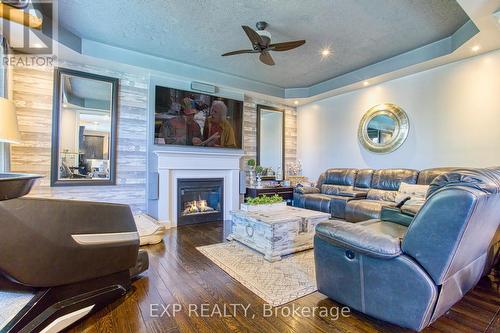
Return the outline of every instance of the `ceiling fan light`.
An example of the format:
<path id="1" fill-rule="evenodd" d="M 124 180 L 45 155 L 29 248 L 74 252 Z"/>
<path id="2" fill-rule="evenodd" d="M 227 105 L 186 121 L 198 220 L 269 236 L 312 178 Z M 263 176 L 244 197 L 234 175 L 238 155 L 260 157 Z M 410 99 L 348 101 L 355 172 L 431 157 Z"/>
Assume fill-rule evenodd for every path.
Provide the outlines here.
<path id="1" fill-rule="evenodd" d="M 257 30 L 256 32 L 262 37 L 266 37 L 270 39 L 271 39 L 271 33 L 265 30 Z"/>

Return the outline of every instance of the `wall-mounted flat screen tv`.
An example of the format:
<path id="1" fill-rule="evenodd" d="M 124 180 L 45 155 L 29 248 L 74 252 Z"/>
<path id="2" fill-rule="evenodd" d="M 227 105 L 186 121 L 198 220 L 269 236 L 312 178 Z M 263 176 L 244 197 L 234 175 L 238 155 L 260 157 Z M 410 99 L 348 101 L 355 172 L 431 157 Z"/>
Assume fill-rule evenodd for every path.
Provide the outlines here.
<path id="1" fill-rule="evenodd" d="M 236 100 L 218 97 L 209 95 L 159 86 L 155 87 L 155 144 L 162 145 L 175 145 L 209 147 L 233 148 L 242 149 L 242 134 L 243 102 Z"/>

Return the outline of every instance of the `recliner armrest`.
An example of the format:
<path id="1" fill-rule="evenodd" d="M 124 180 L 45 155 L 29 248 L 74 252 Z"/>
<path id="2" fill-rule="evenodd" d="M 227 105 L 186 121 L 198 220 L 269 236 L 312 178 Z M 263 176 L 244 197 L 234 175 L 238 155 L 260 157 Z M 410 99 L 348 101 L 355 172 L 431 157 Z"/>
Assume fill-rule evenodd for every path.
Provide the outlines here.
<path id="1" fill-rule="evenodd" d="M 338 195 L 341 196 L 355 198 L 366 198 L 367 194 L 366 192 L 358 191 L 342 191 L 341 193 L 340 191 Z"/>
<path id="2" fill-rule="evenodd" d="M 320 191 L 319 189 L 315 187 L 303 186 L 299 186 L 295 188 L 295 192 L 301 194 L 305 194 L 320 193 Z"/>
<path id="3" fill-rule="evenodd" d="M 400 239 L 379 231 L 364 227 L 365 226 L 342 221 L 333 220 L 333 221 L 319 223 L 316 228 L 316 235 L 328 241 L 337 246 L 351 250 L 369 256 L 379 258 L 390 259 L 398 256 L 402 253 L 401 248 L 401 243 Z"/>

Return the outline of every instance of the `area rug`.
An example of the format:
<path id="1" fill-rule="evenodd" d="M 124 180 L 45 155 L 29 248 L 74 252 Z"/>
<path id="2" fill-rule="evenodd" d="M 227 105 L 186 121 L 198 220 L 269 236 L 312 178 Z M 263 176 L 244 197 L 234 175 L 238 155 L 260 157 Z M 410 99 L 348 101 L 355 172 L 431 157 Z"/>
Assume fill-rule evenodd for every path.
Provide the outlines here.
<path id="1" fill-rule="evenodd" d="M 265 260 L 263 255 L 233 240 L 232 242 L 222 243 L 199 247 L 197 249 L 232 277 L 242 284 L 269 304 L 273 306 L 279 306 L 314 292 L 317 290 L 315 275 L 314 259 L 312 250 L 304 251 L 284 257 L 281 261 L 271 263 Z"/>

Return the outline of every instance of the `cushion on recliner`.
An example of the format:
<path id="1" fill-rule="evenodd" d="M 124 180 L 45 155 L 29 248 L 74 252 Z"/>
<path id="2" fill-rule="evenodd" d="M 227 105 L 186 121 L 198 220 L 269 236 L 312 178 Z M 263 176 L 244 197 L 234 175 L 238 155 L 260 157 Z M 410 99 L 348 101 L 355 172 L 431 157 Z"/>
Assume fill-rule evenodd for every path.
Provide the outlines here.
<path id="1" fill-rule="evenodd" d="M 397 191 L 399 188 L 401 182 L 405 182 L 411 184 L 415 184 L 417 179 L 418 174 L 418 170 L 408 169 L 381 169 L 375 171 L 372 178 L 371 188 L 376 189 Z"/>
<path id="2" fill-rule="evenodd" d="M 381 209 L 385 206 L 395 206 L 395 203 L 393 202 L 374 200 L 352 200 L 347 203 L 346 208 L 345 217 L 346 221 L 352 222 L 356 222 L 363 221 L 371 219 L 376 219 L 380 218 Z"/>
<path id="3" fill-rule="evenodd" d="M 358 169 L 337 168 L 330 168 L 325 173 L 325 177 L 324 184 L 342 185 L 351 186 L 355 185 L 354 184 L 355 179 Z"/>
<path id="4" fill-rule="evenodd" d="M 301 194 L 307 194 L 320 193 L 320 191 L 319 189 L 315 187 L 305 186 L 297 186 L 294 190 L 294 192 Z"/>
<path id="5" fill-rule="evenodd" d="M 337 185 L 327 184 L 323 184 L 321 187 L 321 193 L 331 195 L 337 195 L 342 192 L 347 192 L 352 191 L 353 187 L 349 185 Z"/>
<path id="6" fill-rule="evenodd" d="M 332 196 L 318 193 L 318 194 L 305 194 L 301 200 L 303 200 L 303 208 L 329 213 L 331 213 L 331 207 L 330 205 Z"/>
<path id="7" fill-rule="evenodd" d="M 376 200 L 394 202 L 396 201 L 397 192 L 395 191 L 391 191 L 376 189 L 370 189 L 367 194 L 367 199 L 370 200 Z"/>
<path id="8" fill-rule="evenodd" d="M 393 258 L 401 254 L 400 240 L 403 236 L 406 229 L 394 223 L 377 221 L 377 220 L 354 224 L 337 220 L 330 220 L 332 221 L 319 223 L 316 228 L 316 235 L 346 249 L 349 249 L 359 253 L 378 258 Z"/>
<path id="9" fill-rule="evenodd" d="M 450 172 L 451 171 L 458 168 L 454 167 L 442 167 L 440 168 L 434 168 L 422 170 L 419 173 L 417 181 L 417 184 L 424 185 L 428 185 L 438 176 L 444 173 Z"/>
<path id="10" fill-rule="evenodd" d="M 361 169 L 360 171 L 359 169 L 355 179 L 354 188 L 356 190 L 366 191 L 370 188 L 374 171 L 373 169 Z"/>

